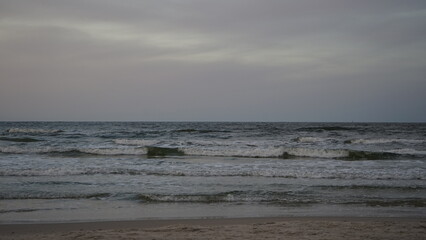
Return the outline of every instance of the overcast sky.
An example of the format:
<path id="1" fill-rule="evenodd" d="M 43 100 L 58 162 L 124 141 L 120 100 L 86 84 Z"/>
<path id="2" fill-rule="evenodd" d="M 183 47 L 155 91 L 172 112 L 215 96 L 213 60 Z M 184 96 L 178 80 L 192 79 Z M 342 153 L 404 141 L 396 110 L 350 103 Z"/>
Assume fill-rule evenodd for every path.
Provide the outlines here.
<path id="1" fill-rule="evenodd" d="M 329 0 L 149 0 L 0 0 L 0 120 L 23 120 L 190 121 L 426 121 L 426 1 L 361 0 L 357 1 Z"/>

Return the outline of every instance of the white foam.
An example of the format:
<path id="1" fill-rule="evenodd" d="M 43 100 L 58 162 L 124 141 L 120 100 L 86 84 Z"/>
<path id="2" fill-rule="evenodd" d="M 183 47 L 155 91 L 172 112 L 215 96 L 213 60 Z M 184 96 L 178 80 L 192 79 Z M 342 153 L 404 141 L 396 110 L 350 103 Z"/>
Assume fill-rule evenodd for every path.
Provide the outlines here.
<path id="1" fill-rule="evenodd" d="M 138 174 L 142 175 L 146 174 L 142 171 L 127 169 L 103 168 L 73 168 L 53 167 L 55 168 L 37 169 L 0 169 L 0 176 L 65 176 L 84 175 L 107 174 Z"/>
<path id="2" fill-rule="evenodd" d="M 6 131 L 6 132 L 11 133 L 29 133 L 36 134 L 51 133 L 55 133 L 62 132 L 62 130 L 56 129 L 41 129 L 23 128 L 11 128 L 7 130 Z"/>
<path id="3" fill-rule="evenodd" d="M 407 149 L 401 149 L 389 150 L 388 152 L 400 154 L 417 155 L 426 155 L 426 151 L 422 150 L 418 150 L 406 148 Z"/>
<path id="4" fill-rule="evenodd" d="M 26 148 L 14 146 L 2 146 L 4 147 L 0 147 L 0 152 L 3 153 L 11 153 L 22 154 L 37 153 L 41 153 L 58 152 L 57 150 L 51 147 L 30 148 Z"/>
<path id="5" fill-rule="evenodd" d="M 74 169 L 54 168 L 50 168 L 46 169 L 21 169 L 17 170 L 13 169 L 6 169 L 0 170 L 0 176 L 57 176 L 78 175 L 83 174 L 86 172 L 83 170 Z"/>
<path id="6" fill-rule="evenodd" d="M 77 148 L 79 149 L 73 148 L 58 148 L 48 147 L 30 148 L 26 148 L 14 146 L 7 146 L 3 147 L 0 147 L 0 153 L 23 154 L 33 154 L 56 153 L 65 153 L 73 151 L 84 153 L 100 155 L 143 155 L 147 153 L 146 148 L 136 148 L 132 147 L 122 148 Z"/>
<path id="7" fill-rule="evenodd" d="M 410 144 L 422 143 L 426 142 L 426 140 L 416 139 L 392 139 L 381 138 L 377 139 L 359 139 L 351 140 L 350 142 L 354 144 L 377 144 L 396 143 L 412 143 Z"/>
<path id="8" fill-rule="evenodd" d="M 146 146 L 154 145 L 160 142 L 158 140 L 154 140 L 138 139 L 116 139 L 115 138 L 114 143 L 122 145 L 129 145 Z"/>
<path id="9" fill-rule="evenodd" d="M 85 153 L 100 155 L 143 155 L 147 153 L 147 150 L 144 148 L 85 148 L 83 149 L 78 149 L 78 151 Z"/>
<path id="10" fill-rule="evenodd" d="M 304 143 L 321 142 L 326 141 L 331 139 L 327 138 L 313 137 L 312 137 L 299 137 L 295 139 L 297 142 Z"/>
<path id="11" fill-rule="evenodd" d="M 191 148 L 187 147 L 179 149 L 185 152 L 184 153 L 188 155 L 205 156 L 210 156 L 233 157 L 278 157 L 282 155 L 283 151 L 281 147 L 257 148 L 203 148 L 199 147 Z"/>
<path id="12" fill-rule="evenodd" d="M 347 157 L 349 156 L 349 152 L 348 150 L 338 149 L 321 149 L 301 148 L 286 148 L 285 147 L 284 152 L 290 155 L 300 157 L 304 157 L 325 158 L 332 158 Z"/>

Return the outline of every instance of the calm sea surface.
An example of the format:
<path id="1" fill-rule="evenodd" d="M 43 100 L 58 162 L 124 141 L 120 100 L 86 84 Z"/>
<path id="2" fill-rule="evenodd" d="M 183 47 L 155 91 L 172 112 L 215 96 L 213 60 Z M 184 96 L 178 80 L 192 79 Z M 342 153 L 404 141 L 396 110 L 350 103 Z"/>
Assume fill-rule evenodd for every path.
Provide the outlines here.
<path id="1" fill-rule="evenodd" d="M 0 122 L 0 222 L 67 221 L 110 220 L 165 218 L 300 216 L 401 216 L 426 217 L 426 123 L 238 123 L 188 122 L 184 123 L 158 122 Z"/>

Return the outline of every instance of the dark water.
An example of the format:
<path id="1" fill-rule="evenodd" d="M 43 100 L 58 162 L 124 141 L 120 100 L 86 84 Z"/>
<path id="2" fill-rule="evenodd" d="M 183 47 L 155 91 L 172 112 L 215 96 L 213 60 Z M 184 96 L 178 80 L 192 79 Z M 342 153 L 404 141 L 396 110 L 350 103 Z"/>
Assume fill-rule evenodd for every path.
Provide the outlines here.
<path id="1" fill-rule="evenodd" d="M 379 123 L 180 123 L 143 122 L 0 122 L 0 222 L 41 221 L 67 221 L 158 218 L 216 217 L 305 216 L 426 216 L 426 123 L 403 123 L 399 124 Z"/>

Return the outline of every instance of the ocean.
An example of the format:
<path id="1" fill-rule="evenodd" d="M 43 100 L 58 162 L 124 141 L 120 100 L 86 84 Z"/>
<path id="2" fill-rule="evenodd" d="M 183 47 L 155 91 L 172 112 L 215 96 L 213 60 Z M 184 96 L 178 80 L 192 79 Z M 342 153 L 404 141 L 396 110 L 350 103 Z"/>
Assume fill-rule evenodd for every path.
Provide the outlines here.
<path id="1" fill-rule="evenodd" d="M 426 123 L 327 123 L 201 122 L 0 122 L 0 223 L 92 221 L 150 219 L 300 216 L 413 217 L 426 217 Z"/>

